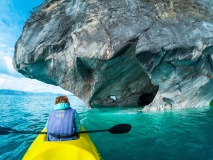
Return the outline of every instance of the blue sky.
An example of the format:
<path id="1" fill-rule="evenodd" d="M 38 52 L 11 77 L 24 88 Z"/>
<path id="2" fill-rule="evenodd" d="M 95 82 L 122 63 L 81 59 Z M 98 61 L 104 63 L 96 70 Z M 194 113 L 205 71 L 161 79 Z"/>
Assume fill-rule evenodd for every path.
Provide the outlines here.
<path id="1" fill-rule="evenodd" d="M 44 0 L 0 0 L 0 7 L 1 5 L 0 14 L 0 89 L 10 89 L 26 91 L 37 92 L 51 92 L 65 94 L 69 93 L 59 87 L 51 85 L 32 79 L 26 78 L 19 73 L 15 70 L 12 64 L 12 60 L 14 52 L 14 47 L 17 40 L 21 34 L 24 24 L 30 15 L 30 11 L 34 9 L 33 8 L 42 4 Z"/>

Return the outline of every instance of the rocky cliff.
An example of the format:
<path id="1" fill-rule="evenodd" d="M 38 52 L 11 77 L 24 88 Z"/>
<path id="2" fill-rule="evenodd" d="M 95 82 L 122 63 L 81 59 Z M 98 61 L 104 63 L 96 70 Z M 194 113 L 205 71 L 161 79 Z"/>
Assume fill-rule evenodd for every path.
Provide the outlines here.
<path id="1" fill-rule="evenodd" d="M 95 105 L 115 106 L 138 105 L 145 105 L 144 110 L 160 110 L 166 108 L 182 108 L 197 107 L 208 105 L 213 97 L 213 0 L 207 0 L 125 0 L 116 1 L 110 0 L 106 1 L 98 0 L 46 0 L 31 16 L 24 26 L 22 34 L 16 43 L 13 64 L 17 71 L 30 78 L 34 78 L 47 83 L 58 85 L 74 94 L 83 100 L 88 107 Z"/>

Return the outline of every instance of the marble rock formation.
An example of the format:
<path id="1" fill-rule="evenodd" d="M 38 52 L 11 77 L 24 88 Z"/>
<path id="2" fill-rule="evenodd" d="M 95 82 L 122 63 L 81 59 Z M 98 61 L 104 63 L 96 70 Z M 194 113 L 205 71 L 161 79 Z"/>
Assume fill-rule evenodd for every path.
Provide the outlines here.
<path id="1" fill-rule="evenodd" d="M 17 71 L 30 78 L 37 79 L 46 83 L 57 85 L 73 93 L 85 102 L 88 107 L 97 105 L 112 106 L 144 105 L 143 110 L 159 110 L 167 108 L 184 108 L 197 107 L 208 105 L 213 98 L 213 0 L 207 0 L 122 0 L 118 1 L 110 0 L 106 1 L 98 0 L 47 0 L 41 4 L 24 25 L 22 34 L 16 43 L 13 64 Z"/>

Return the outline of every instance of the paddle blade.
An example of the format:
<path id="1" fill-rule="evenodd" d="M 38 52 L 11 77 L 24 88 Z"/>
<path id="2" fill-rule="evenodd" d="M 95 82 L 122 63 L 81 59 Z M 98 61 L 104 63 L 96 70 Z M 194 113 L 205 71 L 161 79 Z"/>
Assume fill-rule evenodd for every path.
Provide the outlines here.
<path id="1" fill-rule="evenodd" d="M 0 127 L 0 135 L 6 135 L 14 132 L 16 130 L 12 130 L 14 129 L 4 127 Z"/>
<path id="2" fill-rule="evenodd" d="M 128 133 L 131 129 L 131 125 L 129 124 L 120 124 L 116 125 L 109 129 L 109 132 L 113 134 L 119 134 Z"/>

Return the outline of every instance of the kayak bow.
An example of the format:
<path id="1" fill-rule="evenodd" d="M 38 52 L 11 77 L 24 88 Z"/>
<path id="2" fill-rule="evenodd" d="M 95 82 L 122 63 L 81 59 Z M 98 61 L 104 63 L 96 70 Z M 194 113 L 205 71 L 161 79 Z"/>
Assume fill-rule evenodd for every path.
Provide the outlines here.
<path id="1" fill-rule="evenodd" d="M 32 144 L 31 145 L 25 154 L 23 158 L 23 160 L 102 160 L 102 158 L 99 153 L 97 149 L 87 133 L 83 134 L 79 134 L 79 139 L 68 141 L 46 141 L 46 134 L 39 134 Z M 84 127 L 82 127 L 82 131 L 86 131 Z M 46 132 L 46 129 L 43 129 L 42 132 Z"/>

